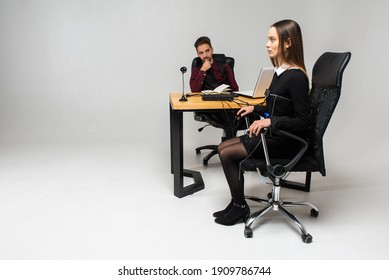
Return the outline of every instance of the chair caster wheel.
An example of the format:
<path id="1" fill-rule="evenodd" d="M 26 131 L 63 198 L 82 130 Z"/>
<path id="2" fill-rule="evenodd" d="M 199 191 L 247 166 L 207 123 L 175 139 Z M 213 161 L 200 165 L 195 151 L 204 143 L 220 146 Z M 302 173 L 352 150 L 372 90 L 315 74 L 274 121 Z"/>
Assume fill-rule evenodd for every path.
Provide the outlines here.
<path id="1" fill-rule="evenodd" d="M 201 150 L 197 150 L 196 148 L 196 155 L 200 155 L 201 154 Z"/>
<path id="2" fill-rule="evenodd" d="M 272 198 L 272 193 L 270 191 L 267 195 L 267 198 L 270 199 Z"/>
<path id="3" fill-rule="evenodd" d="M 319 212 L 317 210 L 313 209 L 311 209 L 310 214 L 311 216 L 316 218 L 317 216 L 318 218 Z"/>
<path id="4" fill-rule="evenodd" d="M 244 232 L 245 237 L 248 238 L 252 238 L 253 236 L 253 230 L 249 227 L 246 226 Z"/>
<path id="5" fill-rule="evenodd" d="M 203 166 L 206 166 L 204 167 L 208 166 L 208 161 L 203 161 Z"/>
<path id="6" fill-rule="evenodd" d="M 305 243 L 311 243 L 313 239 L 313 237 L 309 234 L 304 234 L 306 235 L 302 235 L 302 241 Z"/>

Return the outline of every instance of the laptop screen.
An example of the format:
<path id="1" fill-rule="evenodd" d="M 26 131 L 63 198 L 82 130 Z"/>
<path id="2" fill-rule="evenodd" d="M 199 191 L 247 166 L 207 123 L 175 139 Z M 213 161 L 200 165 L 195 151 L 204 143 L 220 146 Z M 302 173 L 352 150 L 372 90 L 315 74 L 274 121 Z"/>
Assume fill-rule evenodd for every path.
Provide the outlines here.
<path id="1" fill-rule="evenodd" d="M 270 86 L 272 80 L 274 75 L 274 68 L 272 67 L 263 67 L 260 72 L 254 90 L 242 91 L 238 91 L 233 93 L 235 93 L 246 97 L 255 98 L 264 98 L 266 89 Z"/>

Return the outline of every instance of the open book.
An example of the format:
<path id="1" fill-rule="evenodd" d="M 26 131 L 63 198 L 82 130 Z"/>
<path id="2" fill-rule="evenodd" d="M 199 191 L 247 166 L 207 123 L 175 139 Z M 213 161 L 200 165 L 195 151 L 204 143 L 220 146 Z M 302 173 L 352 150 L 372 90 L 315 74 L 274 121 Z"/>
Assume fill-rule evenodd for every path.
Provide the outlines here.
<path id="1" fill-rule="evenodd" d="M 225 84 L 223 84 L 219 86 L 213 90 L 206 90 L 202 91 L 202 93 L 207 94 L 215 94 L 230 93 L 231 90 L 230 89 L 229 85 Z"/>

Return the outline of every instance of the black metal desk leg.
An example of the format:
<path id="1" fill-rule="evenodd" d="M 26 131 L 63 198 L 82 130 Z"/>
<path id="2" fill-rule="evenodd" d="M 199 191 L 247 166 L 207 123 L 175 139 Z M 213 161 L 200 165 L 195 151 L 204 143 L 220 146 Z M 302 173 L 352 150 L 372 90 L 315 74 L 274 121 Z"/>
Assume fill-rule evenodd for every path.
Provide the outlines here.
<path id="1" fill-rule="evenodd" d="M 183 169 L 183 112 L 178 110 L 173 110 L 170 105 L 170 126 L 171 148 L 171 172 L 174 176 L 174 196 L 181 198 L 187 195 L 192 194 L 203 189 L 204 189 L 204 183 L 200 172 L 191 170 Z M 184 176 L 193 178 L 194 183 L 184 187 Z"/>

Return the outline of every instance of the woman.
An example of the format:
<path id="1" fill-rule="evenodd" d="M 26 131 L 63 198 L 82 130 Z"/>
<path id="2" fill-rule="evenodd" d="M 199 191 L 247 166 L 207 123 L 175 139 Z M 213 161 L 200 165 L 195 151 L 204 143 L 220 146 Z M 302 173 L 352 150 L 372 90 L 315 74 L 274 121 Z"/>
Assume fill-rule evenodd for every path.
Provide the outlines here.
<path id="1" fill-rule="evenodd" d="M 269 30 L 266 47 L 271 61 L 275 69 L 275 73 L 266 95 L 266 105 L 247 106 L 240 109 L 237 113 L 238 118 L 253 113 L 261 116 L 269 114 L 268 118 L 259 118 L 251 124 L 246 135 L 230 139 L 221 143 L 218 148 L 219 155 L 232 197 L 230 204 L 223 210 L 214 213 L 215 222 L 224 225 L 233 225 L 241 221 L 245 221 L 249 215 L 250 211 L 244 196 L 244 180 L 240 165 L 241 161 L 249 157 L 259 158 L 264 156 L 260 135 L 261 129 L 268 128 L 265 136 L 269 153 L 273 157 L 286 157 L 295 154 L 300 147 L 289 138 L 273 133 L 278 129 L 288 131 L 306 139 L 308 132 L 310 121 L 309 85 L 304 62 L 302 35 L 299 25 L 294 20 L 282 20 L 272 25 Z"/>

